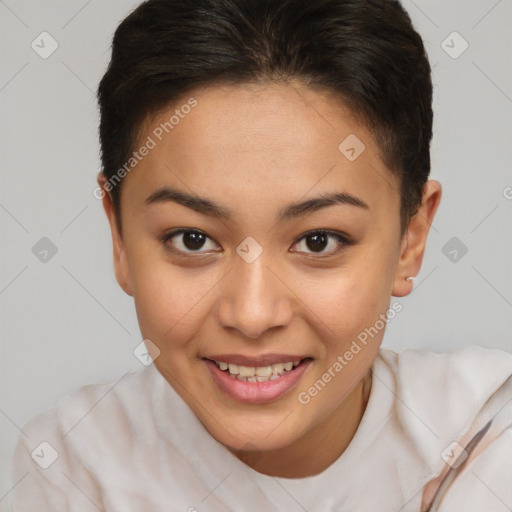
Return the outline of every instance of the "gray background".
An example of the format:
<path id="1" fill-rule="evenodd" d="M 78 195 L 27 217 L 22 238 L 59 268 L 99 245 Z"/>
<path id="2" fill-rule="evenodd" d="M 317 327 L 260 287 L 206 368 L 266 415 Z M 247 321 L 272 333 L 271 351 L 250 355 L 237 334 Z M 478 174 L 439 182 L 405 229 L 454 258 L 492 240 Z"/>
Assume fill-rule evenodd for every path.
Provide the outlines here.
<path id="1" fill-rule="evenodd" d="M 142 368 L 132 351 L 141 341 L 133 301 L 117 285 L 113 271 L 110 234 L 100 201 L 93 196 L 99 164 L 97 133 L 98 116 L 94 92 L 108 62 L 110 41 L 115 27 L 138 2 L 125 0 L 5 0 L 0 2 L 0 125 L 1 157 L 0 216 L 2 235 L 0 289 L 1 332 L 0 385 L 0 510 L 8 510 L 12 485 L 9 472 L 12 449 L 24 423 L 52 406 L 60 396 L 86 383 L 114 380 L 129 370 Z M 443 199 L 429 237 L 425 259 L 411 296 L 399 299 L 404 309 L 388 326 L 383 346 L 397 350 L 412 348 L 446 351 L 471 343 L 512 351 L 512 215 L 511 135 L 512 89 L 512 0 L 470 0 L 458 1 L 404 0 L 404 5 L 424 39 L 433 68 L 435 125 L 432 149 L 432 177 L 443 184 Z M 45 60 L 30 45 L 44 30 L 50 33 L 60 46 Z M 45 236 L 58 248 L 56 254 L 41 262 L 32 249 Z M 464 43 L 451 32 L 456 31 L 470 44 L 466 51 L 456 57 Z M 468 249 L 462 256 L 461 243 Z"/>

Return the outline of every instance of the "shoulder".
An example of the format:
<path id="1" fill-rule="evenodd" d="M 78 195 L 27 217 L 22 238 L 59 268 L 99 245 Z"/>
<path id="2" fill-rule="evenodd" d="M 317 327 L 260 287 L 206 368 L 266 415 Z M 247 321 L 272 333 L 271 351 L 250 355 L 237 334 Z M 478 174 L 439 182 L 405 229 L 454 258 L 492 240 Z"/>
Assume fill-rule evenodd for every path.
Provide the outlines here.
<path id="1" fill-rule="evenodd" d="M 83 386 L 61 397 L 52 408 L 36 416 L 24 425 L 18 438 L 12 461 L 12 483 L 20 482 L 14 489 L 13 502 L 28 509 L 32 506 L 46 510 L 43 505 L 50 503 L 57 510 L 65 510 L 72 496 L 77 500 L 81 500 L 80 496 L 75 496 L 74 485 L 87 490 L 87 497 L 100 499 L 99 490 L 91 468 L 97 465 L 96 461 L 104 460 L 107 450 L 118 454 L 124 452 L 146 426 L 151 424 L 150 404 L 147 398 L 153 385 L 158 382 L 157 371 L 152 365 L 135 372 L 131 371 L 113 380 Z M 84 510 L 89 510 L 91 503 L 84 503 Z"/>
<path id="2" fill-rule="evenodd" d="M 476 413 L 485 402 L 512 374 L 512 354 L 502 350 L 487 348 L 476 345 L 469 345 L 449 352 L 437 352 L 414 349 L 408 349 L 398 353 L 387 349 L 381 349 L 380 357 L 391 369 L 395 376 L 397 389 L 402 397 L 419 405 L 427 412 L 435 412 L 429 410 L 428 403 L 435 399 L 436 409 L 443 405 L 460 413 L 464 410 Z M 444 411 L 443 418 L 448 411 Z"/>
<path id="3" fill-rule="evenodd" d="M 509 435 L 512 424 L 512 354 L 502 350 L 487 348 L 476 345 L 469 345 L 452 351 L 442 353 L 424 350 L 408 349 L 398 353 L 388 349 L 381 349 L 379 356 L 380 362 L 388 366 L 394 376 L 396 397 L 395 402 L 396 414 L 404 432 L 434 474 L 444 464 L 443 453 L 454 442 L 462 438 L 470 429 L 484 409 L 489 409 L 491 402 L 496 403 L 500 401 L 501 405 L 494 405 L 499 408 L 503 435 Z"/>
<path id="4" fill-rule="evenodd" d="M 439 352 L 416 349 L 408 349 L 398 352 L 383 347 L 380 351 L 380 357 L 389 364 L 402 379 L 413 372 L 420 371 L 424 373 L 433 371 L 443 374 L 446 378 L 449 374 L 452 381 L 460 378 L 464 381 L 468 380 L 466 375 L 469 369 L 480 380 L 486 380 L 497 369 L 499 374 L 510 375 L 512 371 L 512 354 L 500 349 L 488 348 L 472 344 L 447 352 Z"/>
<path id="5" fill-rule="evenodd" d="M 140 428 L 135 419 L 141 418 L 149 407 L 148 395 L 155 380 L 157 371 L 153 365 L 137 371 L 129 371 L 114 379 L 82 386 L 66 394 L 59 399 L 52 408 L 32 418 L 22 429 L 25 439 L 36 440 L 44 436 L 57 437 L 61 442 L 71 439 L 82 431 L 87 433 L 91 438 L 97 428 L 99 432 L 116 431 L 121 435 L 126 434 L 127 426 L 134 429 Z"/>

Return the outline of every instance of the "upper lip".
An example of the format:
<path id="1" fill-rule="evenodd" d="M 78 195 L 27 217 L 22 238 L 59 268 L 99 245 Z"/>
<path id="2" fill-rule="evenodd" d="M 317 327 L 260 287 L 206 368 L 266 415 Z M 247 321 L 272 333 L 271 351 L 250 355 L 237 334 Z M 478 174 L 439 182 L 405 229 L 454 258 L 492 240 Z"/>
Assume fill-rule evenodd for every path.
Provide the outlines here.
<path id="1" fill-rule="evenodd" d="M 254 367 L 267 366 L 275 364 L 298 361 L 306 358 L 308 356 L 288 354 L 279 354 L 276 353 L 272 354 L 265 354 L 255 357 L 251 357 L 240 354 L 217 354 L 208 356 L 204 358 L 220 362 L 224 362 L 234 364 L 240 366 Z"/>

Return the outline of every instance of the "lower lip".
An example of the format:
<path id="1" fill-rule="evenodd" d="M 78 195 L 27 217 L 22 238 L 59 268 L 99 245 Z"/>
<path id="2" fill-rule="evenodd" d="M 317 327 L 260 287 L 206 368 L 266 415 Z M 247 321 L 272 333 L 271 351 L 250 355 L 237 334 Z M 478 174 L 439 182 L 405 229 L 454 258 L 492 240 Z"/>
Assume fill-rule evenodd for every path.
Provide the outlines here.
<path id="1" fill-rule="evenodd" d="M 296 367 L 292 370 L 287 372 L 277 379 L 263 382 L 251 382 L 241 381 L 230 376 L 229 372 L 221 370 L 213 361 L 205 359 L 204 361 L 218 387 L 225 393 L 232 398 L 238 401 L 252 404 L 269 402 L 280 398 L 296 386 L 302 376 L 312 363 L 311 359 L 304 360 Z"/>

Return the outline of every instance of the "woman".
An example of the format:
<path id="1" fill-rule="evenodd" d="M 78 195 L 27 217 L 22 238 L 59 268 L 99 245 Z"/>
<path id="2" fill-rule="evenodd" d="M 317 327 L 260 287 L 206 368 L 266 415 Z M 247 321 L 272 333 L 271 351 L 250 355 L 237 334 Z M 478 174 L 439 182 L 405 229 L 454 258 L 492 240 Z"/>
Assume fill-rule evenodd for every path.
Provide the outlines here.
<path id="1" fill-rule="evenodd" d="M 441 184 L 429 178 L 432 129 L 432 87 L 429 64 L 421 39 L 398 1 L 328 0 L 147 0 L 131 13 L 115 31 L 110 65 L 98 88 L 102 166 L 97 185 L 112 232 L 116 281 L 133 298 L 144 343 L 135 352 L 146 367 L 113 383 L 86 386 L 61 399 L 54 409 L 30 421 L 16 449 L 14 479 L 28 475 L 15 489 L 15 510 L 167 510 L 317 510 L 398 511 L 508 510 L 512 505 L 508 482 L 512 409 L 512 354 L 474 346 L 443 354 L 407 350 L 399 354 L 380 348 L 386 325 L 403 310 L 398 298 L 410 293 L 421 265 L 429 229 L 441 199 Z"/>

